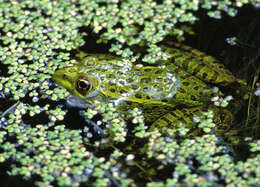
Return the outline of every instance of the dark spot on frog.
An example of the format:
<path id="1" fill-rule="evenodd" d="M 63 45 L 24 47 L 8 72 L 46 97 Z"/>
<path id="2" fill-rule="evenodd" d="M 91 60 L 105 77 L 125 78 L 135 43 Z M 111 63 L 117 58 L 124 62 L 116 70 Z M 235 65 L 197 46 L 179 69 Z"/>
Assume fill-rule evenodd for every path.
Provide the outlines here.
<path id="1" fill-rule="evenodd" d="M 199 89 L 199 86 L 196 86 L 192 89 L 197 90 Z"/>
<path id="2" fill-rule="evenodd" d="M 101 81 L 104 81 L 104 77 L 105 79 L 104 75 L 101 75 L 99 76 Z"/>
<path id="3" fill-rule="evenodd" d="M 182 123 L 187 124 L 190 122 L 188 117 L 186 120 L 186 118 L 182 118 L 180 119 L 179 119 Z"/>
<path id="4" fill-rule="evenodd" d="M 116 83 L 112 82 L 114 81 L 109 81 L 109 85 L 112 86 L 116 86 Z"/>
<path id="5" fill-rule="evenodd" d="M 174 117 L 179 117 L 176 115 L 176 111 L 173 111 L 169 113 Z"/>
<path id="6" fill-rule="evenodd" d="M 175 70 L 174 70 L 176 74 L 180 74 L 181 69 L 179 68 L 175 68 Z"/>
<path id="7" fill-rule="evenodd" d="M 169 125 L 173 123 L 164 116 L 163 116 L 159 119 L 164 121 Z"/>
<path id="8" fill-rule="evenodd" d="M 152 70 L 150 69 L 144 69 L 145 72 L 150 72 Z"/>
<path id="9" fill-rule="evenodd" d="M 106 89 L 106 86 L 104 84 L 102 84 L 100 85 L 101 89 L 104 89 L 102 90 Z"/>
<path id="10" fill-rule="evenodd" d="M 133 82 L 133 79 L 130 78 L 125 80 L 127 81 L 125 82 L 129 83 Z"/>
<path id="11" fill-rule="evenodd" d="M 106 77 L 112 79 L 110 78 L 115 78 L 115 75 L 113 74 L 107 74 Z"/>
<path id="12" fill-rule="evenodd" d="M 136 92 L 135 97 L 141 99 L 142 98 L 141 94 L 137 93 Z"/>
<path id="13" fill-rule="evenodd" d="M 87 61 L 87 65 L 90 66 L 94 66 L 95 64 L 94 60 L 95 60 L 94 58 L 93 60 Z"/>
<path id="14" fill-rule="evenodd" d="M 184 92 L 186 91 L 181 88 L 180 88 L 177 90 L 181 93 L 186 93 Z"/>
<path id="15" fill-rule="evenodd" d="M 143 78 L 139 81 L 142 83 L 150 83 L 151 82 L 151 78 Z"/>
<path id="16" fill-rule="evenodd" d="M 160 96 L 158 95 L 152 95 L 152 98 L 156 100 L 160 98 Z"/>
<path id="17" fill-rule="evenodd" d="M 197 107 L 197 109 L 195 109 L 193 113 L 197 113 L 202 111 L 201 110 L 200 111 Z"/>
<path id="18" fill-rule="evenodd" d="M 180 60 L 179 64 L 178 64 L 182 69 L 187 70 L 188 68 L 188 62 L 187 64 L 186 59 L 182 60 L 184 59 Z"/>
<path id="19" fill-rule="evenodd" d="M 121 75 L 119 76 L 124 75 L 124 72 L 120 71 L 119 71 L 118 70 L 117 75 Z"/>
<path id="20" fill-rule="evenodd" d="M 192 56 L 187 56 L 187 59 L 186 57 L 185 61 L 190 62 L 192 62 L 194 57 Z M 190 63 L 185 63 L 182 65 L 186 65 Z"/>
<path id="21" fill-rule="evenodd" d="M 171 84 L 173 83 L 173 80 L 169 78 L 166 78 L 164 81 L 166 82 L 164 83 Z"/>
<path id="22" fill-rule="evenodd" d="M 175 51 L 175 53 L 173 55 L 174 59 L 181 58 L 183 57 L 183 54 L 181 54 L 177 51 Z"/>
<path id="23" fill-rule="evenodd" d="M 156 78 L 157 83 L 158 82 L 162 82 L 163 79 L 161 78 Z"/>
<path id="24" fill-rule="evenodd" d="M 194 70 L 193 69 L 194 74 L 197 74 L 199 72 L 201 72 L 199 71 L 203 68 L 203 64 L 197 64 Z"/>
<path id="25" fill-rule="evenodd" d="M 119 80 L 119 82 L 121 85 L 125 85 L 125 81 L 121 80 Z"/>
<path id="26" fill-rule="evenodd" d="M 135 69 L 137 70 L 133 73 L 138 76 L 143 76 L 144 74 L 142 70 L 138 69 Z"/>
<path id="27" fill-rule="evenodd" d="M 110 91 L 114 93 L 116 90 L 114 88 L 110 88 Z"/>
<path id="28" fill-rule="evenodd" d="M 123 89 L 121 89 L 120 92 L 122 94 L 127 93 L 127 91 Z"/>
<path id="29" fill-rule="evenodd" d="M 218 68 L 223 69 L 225 68 L 223 64 L 218 64 L 218 62 L 216 61 L 213 62 L 216 63 Z"/>
<path id="30" fill-rule="evenodd" d="M 137 85 L 131 85 L 131 88 L 135 90 L 139 89 L 139 86 Z"/>
<path id="31" fill-rule="evenodd" d="M 190 83 L 188 82 L 183 82 L 181 83 L 185 86 L 189 86 Z"/>
<path id="32" fill-rule="evenodd" d="M 155 71 L 155 74 L 160 74 L 164 71 L 162 70 L 159 70 Z"/>
<path id="33" fill-rule="evenodd" d="M 164 99 L 166 98 L 162 99 L 162 102 L 168 102 L 168 99 Z"/>
<path id="34" fill-rule="evenodd" d="M 198 62 L 204 63 L 204 59 L 200 57 L 197 58 Z"/>
<path id="35" fill-rule="evenodd" d="M 190 96 L 191 100 L 195 101 L 196 99 L 197 98 L 193 95 Z"/>
<path id="36" fill-rule="evenodd" d="M 163 88 L 159 87 L 161 86 L 156 85 L 152 86 L 159 92 L 159 91 L 163 91 Z"/>
<path id="37" fill-rule="evenodd" d="M 81 59 L 91 57 L 91 55 L 89 54 L 84 54 L 84 56 L 80 58 L 83 58 Z"/>
<path id="38" fill-rule="evenodd" d="M 206 71 L 205 73 L 204 71 L 202 78 L 205 79 L 206 79 L 207 75 Z"/>
<path id="39" fill-rule="evenodd" d="M 219 78 L 219 74 L 220 73 L 216 72 L 211 76 L 210 81 L 216 81 L 217 79 L 218 76 Z"/>
<path id="40" fill-rule="evenodd" d="M 150 88 L 146 87 L 144 87 L 143 90 L 145 92 L 149 92 L 150 90 Z"/>

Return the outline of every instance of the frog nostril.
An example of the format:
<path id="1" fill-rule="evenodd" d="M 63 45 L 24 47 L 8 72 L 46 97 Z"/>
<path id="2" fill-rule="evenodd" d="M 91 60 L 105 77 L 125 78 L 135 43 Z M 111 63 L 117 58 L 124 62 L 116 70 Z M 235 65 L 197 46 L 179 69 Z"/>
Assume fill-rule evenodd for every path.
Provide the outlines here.
<path id="1" fill-rule="evenodd" d="M 63 79 L 67 79 L 66 80 L 68 79 L 68 75 L 67 74 L 63 74 L 62 78 L 63 76 Z"/>

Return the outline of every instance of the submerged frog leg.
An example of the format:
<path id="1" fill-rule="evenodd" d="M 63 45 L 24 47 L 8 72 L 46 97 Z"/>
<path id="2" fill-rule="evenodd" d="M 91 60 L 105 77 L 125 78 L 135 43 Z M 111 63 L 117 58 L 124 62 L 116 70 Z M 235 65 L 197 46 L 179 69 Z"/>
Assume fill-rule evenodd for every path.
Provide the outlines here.
<path id="1" fill-rule="evenodd" d="M 192 108 L 186 108 L 179 110 L 181 109 L 176 109 L 162 116 L 152 124 L 152 128 L 157 127 L 155 128 L 159 128 L 166 127 L 173 128 L 176 126 L 181 122 L 187 124 L 190 129 L 194 123 L 191 117 L 190 116 L 191 114 L 195 116 L 200 114 L 201 112 L 201 108 L 199 107 L 194 107 Z"/>
<path id="2" fill-rule="evenodd" d="M 225 68 L 217 59 L 202 52 L 185 45 L 173 42 L 168 42 L 167 44 L 176 48 L 165 48 L 165 50 L 171 54 L 172 63 L 173 63 L 187 72 L 199 78 L 204 81 L 216 84 L 225 85 L 223 86 L 228 85 L 236 81 L 238 81 L 237 80 L 228 69 Z"/>
<path id="3" fill-rule="evenodd" d="M 152 124 L 151 128 L 157 128 L 161 131 L 164 127 L 169 128 L 175 128 L 181 123 L 185 125 L 185 127 L 189 129 L 190 131 L 189 135 L 195 136 L 201 134 L 201 129 L 197 127 L 197 125 L 193 117 L 197 117 L 201 116 L 202 112 L 205 112 L 209 110 L 212 110 L 214 114 L 214 118 L 213 121 L 217 126 L 217 133 L 221 133 L 227 131 L 229 128 L 232 122 L 233 118 L 232 114 L 228 110 L 220 108 L 214 107 L 208 107 L 204 108 L 200 106 L 200 107 L 185 108 L 181 109 L 176 109 L 162 116 Z"/>

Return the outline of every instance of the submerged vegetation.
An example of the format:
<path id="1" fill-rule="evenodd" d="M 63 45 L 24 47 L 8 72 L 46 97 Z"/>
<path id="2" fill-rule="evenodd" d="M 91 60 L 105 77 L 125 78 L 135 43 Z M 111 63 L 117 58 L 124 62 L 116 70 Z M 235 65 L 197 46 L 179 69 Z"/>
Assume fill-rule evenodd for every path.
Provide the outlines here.
<path id="1" fill-rule="evenodd" d="M 237 9 L 245 4 L 252 4 L 259 7 L 260 0 L 249 1 L 245 0 L 229 1 L 176 1 L 172 0 L 160 1 L 130 1 L 107 0 L 71 1 L 67 0 L 53 1 L 44 0 L 34 1 L 10 1 L 0 0 L 0 44 L 0 96 L 1 101 L 0 110 L 0 167 L 7 168 L 6 175 L 19 176 L 26 180 L 32 180 L 37 186 L 78 186 L 82 184 L 105 186 L 113 185 L 118 186 L 140 185 L 155 186 L 197 185 L 201 186 L 214 185 L 242 186 L 247 185 L 260 185 L 259 152 L 260 142 L 258 138 L 248 137 L 243 139 L 244 146 L 249 149 L 244 160 L 234 157 L 234 147 L 230 146 L 220 137 L 214 134 L 215 125 L 212 121 L 213 116 L 211 112 L 207 112 L 197 119 L 197 127 L 202 129 L 202 136 L 186 137 L 190 129 L 179 123 L 174 129 L 166 129 L 167 136 L 157 129 L 150 130 L 145 122 L 141 110 L 136 108 L 129 111 L 130 117 L 126 119 L 123 114 L 119 113 L 113 103 L 101 104 L 96 101 L 96 107 L 80 111 L 66 108 L 63 103 L 69 94 L 65 89 L 57 87 L 50 79 L 55 70 L 76 62 L 71 57 L 72 51 L 84 45 L 88 45 L 87 35 L 93 33 L 98 36 L 97 43 L 104 43 L 110 46 L 109 51 L 121 56 L 131 58 L 133 62 L 138 59 L 151 63 L 168 57 L 161 49 L 158 44 L 167 36 L 171 36 L 182 42 L 185 33 L 189 34 L 193 33 L 190 24 L 198 20 L 195 13 L 199 10 L 205 9 L 209 16 L 219 19 L 223 13 L 235 16 Z M 135 48 L 142 48 L 146 52 L 140 53 Z"/>

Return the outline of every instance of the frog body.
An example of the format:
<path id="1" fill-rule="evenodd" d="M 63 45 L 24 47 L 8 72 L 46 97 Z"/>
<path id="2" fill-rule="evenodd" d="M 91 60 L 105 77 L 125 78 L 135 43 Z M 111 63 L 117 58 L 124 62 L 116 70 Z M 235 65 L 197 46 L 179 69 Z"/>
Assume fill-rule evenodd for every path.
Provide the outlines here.
<path id="1" fill-rule="evenodd" d="M 118 101 L 120 110 L 126 110 L 130 108 L 142 106 L 142 109 L 148 122 L 153 122 L 158 118 L 164 115 L 178 106 L 195 107 L 204 105 L 209 102 L 213 93 L 209 90 L 213 87 L 208 82 L 215 84 L 226 85 L 236 82 L 236 78 L 220 64 L 216 63 L 217 60 L 187 46 L 181 47 L 174 43 L 175 48 L 162 47 L 169 53 L 171 57 L 168 61 L 161 61 L 154 65 L 145 66 L 140 64 L 135 64 L 131 63 L 130 59 L 124 59 L 105 54 L 88 54 L 81 52 L 78 56 L 79 59 L 78 64 L 61 69 L 56 71 L 52 78 L 55 82 L 63 86 L 71 93 L 92 104 L 94 100 L 99 100 L 101 103 L 113 100 Z"/>

